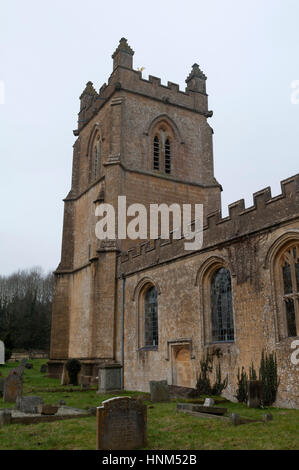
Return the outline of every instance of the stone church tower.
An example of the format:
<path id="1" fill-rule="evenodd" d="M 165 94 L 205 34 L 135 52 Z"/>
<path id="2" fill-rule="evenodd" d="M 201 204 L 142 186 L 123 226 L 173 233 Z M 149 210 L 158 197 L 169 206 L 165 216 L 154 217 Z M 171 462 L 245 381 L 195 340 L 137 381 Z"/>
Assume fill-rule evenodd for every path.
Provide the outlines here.
<path id="1" fill-rule="evenodd" d="M 191 72 L 186 80 L 186 90 L 182 92 L 177 84 L 169 82 L 163 86 L 159 78 L 149 76 L 148 80 L 142 78 L 142 73 L 133 69 L 133 51 L 123 37 L 113 55 L 113 71 L 106 84 L 97 92 L 89 81 L 80 98 L 81 102 L 73 156 L 72 187 L 65 201 L 61 262 L 55 273 L 56 282 L 53 312 L 50 369 L 54 375 L 65 359 L 75 357 L 91 365 L 115 360 L 115 318 L 117 305 L 116 288 L 116 257 L 119 252 L 130 247 L 131 240 L 119 240 L 115 243 L 100 243 L 95 236 L 95 207 L 103 201 L 117 207 L 117 197 L 125 194 L 128 206 L 133 203 L 141 203 L 147 207 L 152 203 L 203 204 L 206 214 L 220 209 L 220 197 L 221 187 L 214 177 L 212 140 L 212 129 L 206 120 L 213 115 L 208 109 L 208 97 L 206 91 L 206 77 L 197 64 L 193 65 Z"/>

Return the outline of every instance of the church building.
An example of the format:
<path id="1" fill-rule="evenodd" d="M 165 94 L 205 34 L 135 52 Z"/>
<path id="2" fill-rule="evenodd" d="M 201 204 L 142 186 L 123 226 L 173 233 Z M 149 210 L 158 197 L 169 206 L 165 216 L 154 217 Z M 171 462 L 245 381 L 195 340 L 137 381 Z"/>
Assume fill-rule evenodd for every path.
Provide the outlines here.
<path id="1" fill-rule="evenodd" d="M 213 130 L 207 120 L 213 115 L 208 107 L 207 78 L 195 62 L 187 78 L 184 92 L 173 82 L 162 85 L 159 78 L 150 75 L 147 80 L 142 77 L 142 72 L 133 68 L 133 51 L 123 37 L 113 55 L 113 70 L 107 82 L 97 91 L 89 81 L 80 97 L 80 109 L 73 152 L 72 186 L 65 200 L 61 261 L 55 273 L 55 279 L 49 371 L 50 376 L 60 377 L 67 358 L 78 358 L 82 365 L 81 374 L 92 381 L 98 375 L 99 367 L 122 367 L 124 390 L 149 391 L 149 380 L 166 380 L 171 385 L 195 388 L 201 362 L 208 353 L 221 368 L 222 377 L 228 377 L 228 384 L 223 393 L 229 399 L 235 398 L 238 372 L 243 366 L 247 372 L 253 363 L 258 372 L 262 351 L 276 354 L 280 381 L 276 405 L 286 407 L 299 407 L 299 367 L 294 360 L 294 347 L 299 348 L 299 173 L 281 182 L 281 194 L 272 198 L 270 187 L 253 194 L 253 206 L 246 208 L 243 199 L 229 205 L 229 215 L 223 218 L 221 212 L 221 185 L 214 176 L 213 149 Z M 119 196 L 126 196 L 127 205 L 141 203 L 149 210 L 150 204 L 203 204 L 203 244 L 199 250 L 185 250 L 184 238 L 162 238 L 99 240 L 94 232 L 98 219 L 95 213 L 99 204 L 106 203 L 117 208 Z"/>

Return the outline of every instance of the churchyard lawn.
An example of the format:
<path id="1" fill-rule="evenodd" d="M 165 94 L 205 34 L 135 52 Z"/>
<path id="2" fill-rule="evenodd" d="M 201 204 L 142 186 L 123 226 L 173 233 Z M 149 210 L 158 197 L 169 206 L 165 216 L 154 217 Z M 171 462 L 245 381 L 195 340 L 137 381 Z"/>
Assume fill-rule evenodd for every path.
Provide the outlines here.
<path id="1" fill-rule="evenodd" d="M 244 405 L 227 402 L 220 405 L 228 408 L 229 413 L 237 413 L 242 416 L 260 420 L 263 414 L 271 412 L 273 416 L 273 421 L 266 423 L 259 422 L 234 426 L 229 422 L 212 419 L 202 419 L 182 413 L 176 412 L 176 403 L 184 400 L 172 400 L 166 403 L 151 403 L 149 395 L 138 392 L 124 392 L 124 395 L 134 396 L 141 395 L 148 406 L 148 444 L 147 449 L 190 450 L 240 449 L 245 450 L 257 449 L 272 450 L 281 449 L 292 450 L 299 449 L 299 410 L 280 409 L 276 408 L 258 409 L 249 409 Z M 17 424 L 6 426 L 0 428 L 0 450 L 74 450 L 95 449 L 96 441 L 96 419 L 94 415 L 90 417 L 27 425 Z M 70 406 L 85 409 L 92 407 L 99 406 L 101 402 L 116 395 L 97 395 L 95 385 L 91 390 L 81 391 L 80 387 L 68 386 L 61 386 L 59 380 L 49 378 L 44 374 L 40 373 L 40 367 L 47 360 L 34 360 L 30 362 L 34 365 L 33 369 L 25 369 L 23 395 L 36 395 L 41 396 L 47 404 L 56 404 L 62 399 Z M 1 372 L 3 377 L 7 376 L 10 368 L 16 367 L 20 363 L 11 363 L 0 367 Z M 0 397 L 0 409 L 7 408 L 13 408 L 15 404 L 5 403 Z"/>

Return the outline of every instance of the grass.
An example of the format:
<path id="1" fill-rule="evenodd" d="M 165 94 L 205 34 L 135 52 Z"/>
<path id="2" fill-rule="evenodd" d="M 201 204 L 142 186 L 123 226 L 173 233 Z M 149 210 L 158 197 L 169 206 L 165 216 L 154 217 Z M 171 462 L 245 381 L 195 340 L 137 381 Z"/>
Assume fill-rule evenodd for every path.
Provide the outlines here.
<path id="1" fill-rule="evenodd" d="M 227 402 L 219 405 L 227 407 L 230 413 L 238 413 L 243 416 L 259 420 L 265 412 L 273 414 L 274 420 L 267 423 L 260 422 L 237 426 L 233 426 L 230 422 L 222 421 L 215 419 L 202 419 L 182 413 L 176 412 L 176 402 L 181 400 L 175 400 L 165 403 L 152 404 L 148 398 L 145 402 L 148 406 L 148 444 L 147 449 L 188 450 L 238 450 L 292 450 L 299 449 L 298 425 L 299 419 L 299 410 L 294 410 L 274 408 L 260 409 L 249 409 L 245 405 Z M 91 416 L 86 418 L 28 425 L 11 425 L 0 428 L 0 450 L 6 450 L 95 450 L 96 418 Z M 84 409 L 94 406 L 99 406 L 102 401 L 114 395 L 96 395 L 96 388 L 88 391 L 81 391 L 79 387 L 61 386 L 58 380 L 47 377 L 39 372 L 41 364 L 46 363 L 46 360 L 33 360 L 34 369 L 25 369 L 24 376 L 24 395 L 40 395 L 46 403 L 54 404 L 63 398 L 67 405 Z M 19 365 L 12 363 L 0 367 L 0 371 L 4 377 L 8 375 L 10 369 Z M 14 404 L 5 403 L 0 398 L 0 408 L 13 408 Z M 140 392 L 124 392 L 125 395 L 140 395 Z"/>

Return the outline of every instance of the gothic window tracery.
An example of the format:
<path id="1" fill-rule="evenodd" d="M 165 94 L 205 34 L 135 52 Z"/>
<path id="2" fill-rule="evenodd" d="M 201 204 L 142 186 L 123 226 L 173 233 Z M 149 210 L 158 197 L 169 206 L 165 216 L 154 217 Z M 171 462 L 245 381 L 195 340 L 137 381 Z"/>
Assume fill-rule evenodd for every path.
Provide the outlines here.
<path id="1" fill-rule="evenodd" d="M 282 292 L 282 300 L 286 317 L 286 322 L 287 336 L 290 337 L 297 336 L 298 332 L 299 318 L 299 243 L 298 243 L 288 248 L 281 256 L 281 262 Z"/>
<path id="2" fill-rule="evenodd" d="M 158 309 L 157 294 L 157 290 L 154 286 L 150 286 L 146 291 L 144 295 L 144 346 L 158 346 Z"/>
<path id="3" fill-rule="evenodd" d="M 212 342 L 219 342 L 234 341 L 234 328 L 232 303 L 231 279 L 229 270 L 222 267 L 213 273 L 211 280 L 211 304 L 212 326 Z"/>

